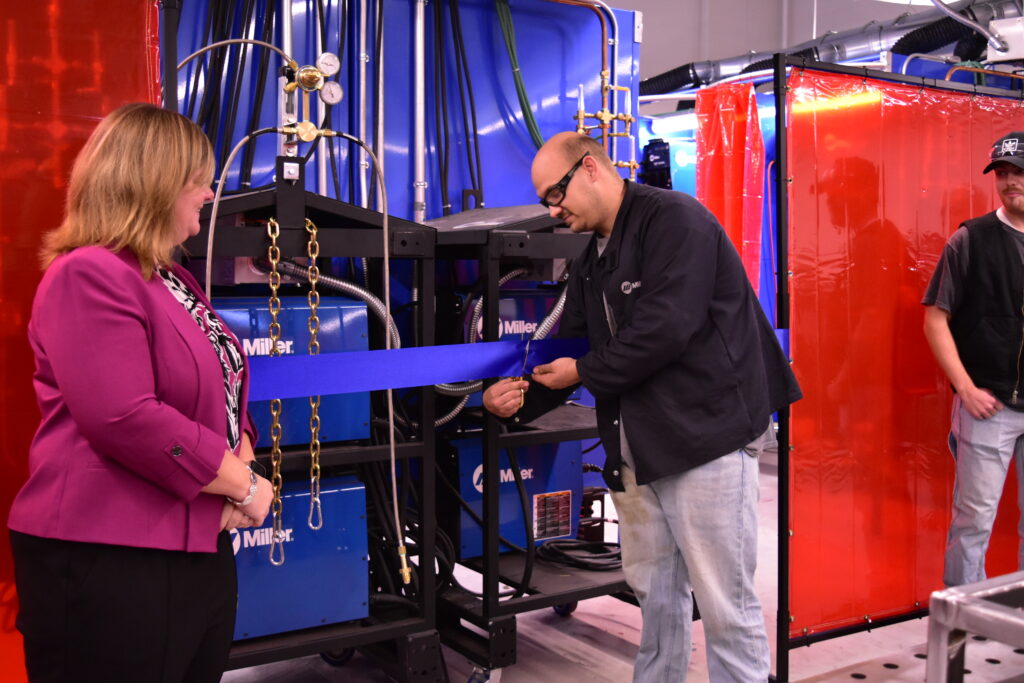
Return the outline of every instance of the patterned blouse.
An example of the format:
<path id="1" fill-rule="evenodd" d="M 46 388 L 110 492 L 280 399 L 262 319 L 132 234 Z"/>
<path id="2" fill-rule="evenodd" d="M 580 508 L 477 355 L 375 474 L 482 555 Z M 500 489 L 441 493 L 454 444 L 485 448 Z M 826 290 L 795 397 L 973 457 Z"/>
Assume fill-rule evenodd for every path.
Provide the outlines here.
<path id="1" fill-rule="evenodd" d="M 240 424 L 240 396 L 244 364 L 241 352 L 229 334 L 225 332 L 222 322 L 172 271 L 158 267 L 157 273 L 164 284 L 190 315 L 208 339 L 222 366 L 227 412 L 227 443 L 230 450 L 234 451 L 240 442 L 241 437 Z"/>

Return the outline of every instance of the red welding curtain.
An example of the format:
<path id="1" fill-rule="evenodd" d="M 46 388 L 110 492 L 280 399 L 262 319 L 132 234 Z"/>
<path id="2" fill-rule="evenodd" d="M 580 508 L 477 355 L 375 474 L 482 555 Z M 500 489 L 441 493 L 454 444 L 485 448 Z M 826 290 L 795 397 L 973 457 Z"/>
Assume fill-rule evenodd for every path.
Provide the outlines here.
<path id="1" fill-rule="evenodd" d="M 0 198 L 5 226 L 0 231 L 0 359 L 3 380 L 0 384 L 0 561 L 0 679 L 6 683 L 25 681 L 20 634 L 14 629 L 17 606 L 6 524 L 10 503 L 27 476 L 27 449 L 39 419 L 31 383 L 33 363 L 26 337 L 26 326 L 40 273 L 37 258 L 42 233 L 56 226 L 62 218 L 65 185 L 72 161 L 100 117 L 127 101 L 158 101 L 158 10 L 155 2 L 116 0 L 63 2 L 41 0 L 37 2 L 0 2 L 0 29 L 6 57 L 0 61 Z"/>
<path id="2" fill-rule="evenodd" d="M 981 175 L 991 143 L 1006 131 L 1024 128 L 1024 109 L 1019 101 L 951 93 L 821 72 L 793 70 L 788 98 L 789 218 L 791 317 L 791 356 L 806 398 L 792 406 L 791 501 L 791 637 L 911 612 L 927 605 L 930 592 L 941 587 L 942 559 L 953 483 L 953 463 L 946 445 L 951 394 L 923 336 L 921 298 L 945 241 L 961 222 L 999 206 L 990 177 Z M 1005 496 L 988 558 L 989 576 L 1015 570 L 1017 514 L 1012 496 Z"/>
<path id="3" fill-rule="evenodd" d="M 751 84 L 726 84 L 701 90 L 697 95 L 696 108 L 699 124 L 697 131 L 697 158 L 696 191 L 698 199 L 716 216 L 740 254 L 745 270 L 755 290 L 759 291 L 763 194 L 764 145 L 759 122 L 754 90 Z"/>

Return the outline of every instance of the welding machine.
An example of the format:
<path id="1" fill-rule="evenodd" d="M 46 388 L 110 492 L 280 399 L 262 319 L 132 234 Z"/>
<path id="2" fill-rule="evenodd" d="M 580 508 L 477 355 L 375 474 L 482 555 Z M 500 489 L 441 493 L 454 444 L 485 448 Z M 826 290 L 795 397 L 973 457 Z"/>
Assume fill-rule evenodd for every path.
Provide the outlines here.
<path id="1" fill-rule="evenodd" d="M 307 524 L 310 499 L 309 482 L 289 482 L 282 487 L 282 502 L 284 563 L 277 567 L 270 563 L 271 542 L 273 537 L 272 516 L 268 515 L 263 527 L 237 529 L 230 532 L 235 555 L 238 578 L 238 605 L 234 638 L 238 640 L 359 619 L 368 617 L 369 585 L 365 487 L 354 476 L 344 476 L 321 480 L 321 501 L 324 524 L 319 531 L 312 531 Z"/>
<path id="2" fill-rule="evenodd" d="M 535 540 L 538 544 L 546 540 L 576 537 L 582 492 L 581 444 L 577 441 L 516 448 L 514 452 L 526 493 Z M 462 499 L 481 517 L 483 509 L 483 473 L 481 444 L 479 439 L 467 438 L 450 441 L 447 453 L 440 451 L 439 460 L 443 475 L 457 488 Z M 449 534 L 458 552 L 458 560 L 465 560 L 483 555 L 483 529 L 462 507 L 457 498 L 441 493 L 437 500 L 439 526 Z M 520 494 L 507 453 L 503 450 L 500 456 L 499 489 L 499 532 L 502 537 L 522 548 L 527 543 Z M 501 551 L 511 550 L 502 544 Z"/>
<path id="3" fill-rule="evenodd" d="M 321 353 L 368 350 L 366 305 L 362 302 L 343 297 L 321 297 L 318 312 L 320 323 L 318 338 Z M 242 344 L 247 356 L 270 355 L 272 341 L 268 335 L 270 320 L 267 298 L 220 298 L 213 301 L 215 309 Z M 320 440 L 324 442 L 369 439 L 369 396 L 365 393 L 322 395 L 319 411 L 321 421 Z M 281 355 L 307 355 L 310 336 L 308 325 L 309 309 L 306 298 L 282 297 L 278 321 L 282 329 L 278 344 Z M 310 407 L 307 397 L 282 400 L 282 445 L 310 443 Z M 259 435 L 256 447 L 271 446 L 269 401 L 251 403 L 249 409 L 256 423 Z"/>

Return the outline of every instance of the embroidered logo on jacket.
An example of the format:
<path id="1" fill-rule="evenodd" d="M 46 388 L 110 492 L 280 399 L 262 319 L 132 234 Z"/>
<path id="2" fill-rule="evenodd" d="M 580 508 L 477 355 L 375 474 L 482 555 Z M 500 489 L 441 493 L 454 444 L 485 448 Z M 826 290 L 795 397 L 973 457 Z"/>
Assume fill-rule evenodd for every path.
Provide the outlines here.
<path id="1" fill-rule="evenodd" d="M 627 295 L 640 288 L 641 286 L 641 281 L 630 282 L 625 280 L 621 285 L 621 289 L 622 293 Z"/>

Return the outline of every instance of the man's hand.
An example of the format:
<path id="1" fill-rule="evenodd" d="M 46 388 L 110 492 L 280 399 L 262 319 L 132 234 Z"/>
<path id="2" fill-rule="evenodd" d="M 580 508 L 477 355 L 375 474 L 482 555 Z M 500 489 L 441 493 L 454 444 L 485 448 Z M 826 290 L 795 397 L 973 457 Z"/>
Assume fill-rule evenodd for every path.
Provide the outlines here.
<path id="1" fill-rule="evenodd" d="M 565 388 L 580 383 L 580 378 L 576 366 L 576 359 L 565 357 L 554 360 L 550 363 L 537 366 L 533 369 L 532 379 L 550 389 L 556 390 Z"/>
<path id="2" fill-rule="evenodd" d="M 986 389 L 971 387 L 962 391 L 958 390 L 958 394 L 963 406 L 971 416 L 977 419 L 987 419 L 992 417 L 1001 410 L 1004 406 L 991 392 Z"/>
<path id="3" fill-rule="evenodd" d="M 508 379 L 502 379 L 490 386 L 483 394 L 483 405 L 490 412 L 500 418 L 508 418 L 515 414 L 523 405 L 524 393 L 529 387 L 529 382 L 524 380 Z"/>

